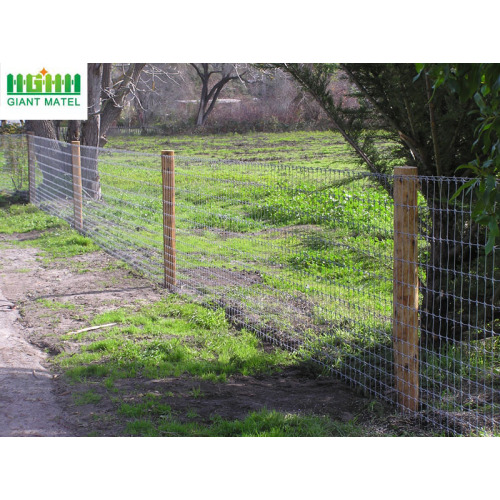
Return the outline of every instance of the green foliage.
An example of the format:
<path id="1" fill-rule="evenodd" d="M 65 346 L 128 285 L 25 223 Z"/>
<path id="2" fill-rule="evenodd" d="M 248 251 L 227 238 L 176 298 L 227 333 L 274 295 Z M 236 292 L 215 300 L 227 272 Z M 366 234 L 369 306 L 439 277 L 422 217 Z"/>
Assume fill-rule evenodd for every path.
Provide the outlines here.
<path id="1" fill-rule="evenodd" d="M 0 135 L 16 134 L 22 134 L 24 131 L 24 126 L 21 124 L 12 124 L 4 123 L 6 124 L 0 126 Z"/>
<path id="2" fill-rule="evenodd" d="M 489 236 L 486 246 L 486 253 L 491 252 L 496 240 L 500 235 L 500 191 L 498 184 L 500 177 L 500 64 L 482 63 L 474 64 L 453 64 L 417 65 L 419 76 L 427 72 L 433 78 L 434 94 L 441 88 L 448 88 L 453 94 L 458 96 L 461 103 L 468 105 L 471 109 L 468 116 L 475 125 L 474 134 L 474 140 L 469 146 L 475 158 L 458 168 L 474 173 L 474 178 L 464 185 L 462 189 L 474 189 L 477 197 L 473 212 L 473 220 L 489 229 Z"/>
<path id="3" fill-rule="evenodd" d="M 148 306 L 135 313 L 126 308 L 104 313 L 94 319 L 93 324 L 115 322 L 120 324 L 97 334 L 90 332 L 80 335 L 81 340 L 92 340 L 81 348 L 81 352 L 69 355 L 63 352 L 53 361 L 65 370 L 70 379 L 77 380 L 87 377 L 105 377 L 120 378 L 139 377 L 154 378 L 180 375 L 185 373 L 205 379 L 221 381 L 234 374 L 246 375 L 271 372 L 294 361 L 292 354 L 282 351 L 264 352 L 255 336 L 244 330 L 236 332 L 229 327 L 222 309 L 211 310 L 173 296 Z"/>
<path id="4" fill-rule="evenodd" d="M 79 255 L 86 253 L 98 251 L 99 248 L 90 238 L 83 236 L 72 230 L 63 230 L 59 232 L 55 231 L 51 233 L 47 233 L 35 240 L 28 242 L 32 245 L 40 248 L 47 252 L 48 255 L 53 258 L 64 258 Z"/>
<path id="5" fill-rule="evenodd" d="M 333 125 L 333 129 L 341 134 L 357 155 L 360 163 L 371 171 L 376 173 L 389 172 L 390 165 L 381 153 L 374 145 L 374 141 L 377 135 L 373 130 L 369 130 L 366 125 L 369 109 L 360 100 L 360 105 L 355 111 L 347 108 L 335 98 L 331 90 L 332 81 L 339 68 L 336 64 L 300 64 L 295 63 L 291 64 L 273 64 L 289 74 L 308 92 L 312 95 L 325 112 Z M 398 139 L 394 133 L 392 139 Z"/>
<path id="6" fill-rule="evenodd" d="M 190 437 L 334 437 L 343 437 L 366 436 L 366 431 L 353 422 L 341 423 L 327 417 L 291 414 L 264 409 L 257 412 L 252 412 L 244 420 L 227 420 L 217 416 L 213 417 L 208 424 L 199 422 L 183 423 L 175 419 L 169 411 L 161 410 L 161 405 L 154 409 L 147 402 L 131 408 L 129 404 L 121 409 L 126 415 L 142 417 L 127 424 L 125 433 L 132 436 L 167 436 Z M 164 418 L 157 422 L 147 418 L 146 410 L 161 413 Z"/>
<path id="7" fill-rule="evenodd" d="M 13 233 L 24 233 L 34 231 L 41 231 L 46 229 L 68 227 L 64 221 L 57 217 L 49 215 L 41 211 L 33 205 L 28 204 L 26 205 L 11 205 L 6 207 L 1 210 L 2 216 L 0 219 L 0 233 L 12 234 Z"/>
<path id="8" fill-rule="evenodd" d="M 392 173 L 392 165 L 417 165 L 420 175 L 453 175 L 457 166 L 469 160 L 473 128 L 464 118 L 467 109 L 453 93 L 444 87 L 435 93 L 435 108 L 433 118 L 439 134 L 433 137 L 429 112 L 427 88 L 423 80 L 415 79 L 415 66 L 411 64 L 343 64 L 336 66 L 321 64 L 280 64 L 279 67 L 293 76 L 319 103 L 332 122 L 332 128 L 339 131 L 356 153 L 359 159 L 370 171 L 378 173 Z M 352 94 L 358 98 L 359 107 L 346 107 L 341 100 L 336 99 L 332 90 L 333 79 L 341 74 L 348 77 L 354 86 Z M 377 144 L 375 130 L 381 127 L 385 130 L 389 138 L 399 145 L 385 154 Z"/>
<path id="9" fill-rule="evenodd" d="M 5 189 L 9 192 L 18 192 L 28 189 L 28 183 L 27 154 L 27 148 L 25 136 L 17 134 L 15 130 L 12 130 L 12 133 L 6 132 L 0 134 L 0 190 Z"/>

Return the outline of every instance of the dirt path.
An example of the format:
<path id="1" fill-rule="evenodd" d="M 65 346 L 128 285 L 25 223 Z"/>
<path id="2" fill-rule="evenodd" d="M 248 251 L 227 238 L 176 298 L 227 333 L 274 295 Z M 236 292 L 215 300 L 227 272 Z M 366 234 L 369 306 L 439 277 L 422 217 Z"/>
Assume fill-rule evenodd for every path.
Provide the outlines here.
<path id="1" fill-rule="evenodd" d="M 116 267 L 116 260 L 101 252 L 74 257 L 66 260 L 43 263 L 36 248 L 21 248 L 7 245 L 9 240 L 25 240 L 40 236 L 37 232 L 20 235 L 0 235 L 0 241 L 4 242 L 0 249 L 0 436 L 64 436 L 85 435 L 87 424 L 80 421 L 79 414 L 72 405 L 72 394 L 47 368 L 48 353 L 53 354 L 72 347 L 66 343 L 63 348 L 58 335 L 89 325 L 87 320 L 100 312 L 118 307 L 125 303 L 142 303 L 149 300 L 158 300 L 159 296 L 149 283 L 131 275 L 126 271 Z M 42 306 L 39 300 L 68 305 L 68 309 L 52 310 Z"/>
<path id="2" fill-rule="evenodd" d="M 46 355 L 25 340 L 18 323 L 19 314 L 13 303 L 4 296 L 1 288 L 2 282 L 0 277 L 0 436 L 71 436 L 72 433 L 64 419 L 62 410 L 58 404 L 53 389 L 53 378 L 43 365 Z"/>

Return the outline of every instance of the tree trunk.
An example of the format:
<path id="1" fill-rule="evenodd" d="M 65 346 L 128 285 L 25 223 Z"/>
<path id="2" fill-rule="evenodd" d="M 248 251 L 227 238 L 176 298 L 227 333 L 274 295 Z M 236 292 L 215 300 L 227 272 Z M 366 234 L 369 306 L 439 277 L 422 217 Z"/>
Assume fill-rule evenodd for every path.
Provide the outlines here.
<path id="1" fill-rule="evenodd" d="M 130 93 L 134 92 L 138 82 L 141 73 L 146 64 L 140 63 L 134 63 L 129 65 L 128 69 L 124 76 L 122 81 L 110 94 L 108 98 L 104 103 L 102 107 L 100 129 L 100 146 L 104 146 L 107 141 L 106 138 L 106 134 L 108 130 L 119 117 L 122 111 L 126 99 Z"/>
<path id="2" fill-rule="evenodd" d="M 98 150 L 100 134 L 100 127 L 101 117 L 100 113 L 101 103 L 101 89 L 103 69 L 103 64 L 97 63 L 88 64 L 88 119 L 82 123 L 81 138 L 81 144 L 88 147 L 81 148 L 82 185 L 84 196 L 97 200 L 101 198 L 101 193 L 100 180 L 98 170 Z"/>
<path id="3" fill-rule="evenodd" d="M 26 121 L 26 130 L 35 132 L 33 133 L 41 139 L 35 139 L 34 148 L 35 156 L 43 177 L 42 183 L 38 186 L 37 191 L 44 201 L 56 200 L 62 198 L 67 198 L 71 196 L 71 185 L 72 166 L 69 158 L 67 149 L 58 141 L 56 128 L 53 121 L 47 120 Z"/>
<path id="4" fill-rule="evenodd" d="M 67 135 L 65 139 L 67 142 L 76 141 L 81 141 L 81 121 L 77 120 L 70 120 L 68 126 L 68 130 Z"/>
<path id="5" fill-rule="evenodd" d="M 223 64 L 220 69 L 215 69 L 213 64 L 213 70 L 209 72 L 209 65 L 206 63 L 201 64 L 199 68 L 195 63 L 191 63 L 191 65 L 196 71 L 202 83 L 202 86 L 200 96 L 200 103 L 198 109 L 196 120 L 196 126 L 203 126 L 213 109 L 222 90 L 227 83 L 241 77 L 244 73 L 239 76 L 231 74 L 232 70 L 230 67 L 232 65 Z M 220 74 L 220 80 L 215 83 L 209 91 L 209 83 L 210 79 L 213 74 Z"/>
<path id="6" fill-rule="evenodd" d="M 82 146 L 81 150 L 82 184 L 84 196 L 97 200 L 101 198 L 101 190 L 98 169 L 98 148 L 106 143 L 105 134 L 109 127 L 120 115 L 126 98 L 136 86 L 145 64 L 130 64 L 128 69 L 122 80 L 113 88 L 111 76 L 112 72 L 112 64 L 92 63 L 88 65 L 88 119 L 84 121 L 70 121 L 66 141 L 80 140 Z M 70 194 L 66 187 L 62 190 L 60 185 L 72 171 L 71 160 L 66 151 L 66 145 L 59 142 L 58 132 L 54 121 L 26 121 L 26 130 L 31 130 L 38 136 L 49 140 L 39 142 L 39 146 L 35 150 L 47 189 L 51 188 L 50 196 L 60 196 L 59 191 Z"/>
<path id="7" fill-rule="evenodd" d="M 205 108 L 205 97 L 203 94 L 203 90 L 200 99 L 200 104 L 198 110 L 196 121 L 196 126 L 200 127 L 204 125 L 206 118 L 204 110 Z"/>

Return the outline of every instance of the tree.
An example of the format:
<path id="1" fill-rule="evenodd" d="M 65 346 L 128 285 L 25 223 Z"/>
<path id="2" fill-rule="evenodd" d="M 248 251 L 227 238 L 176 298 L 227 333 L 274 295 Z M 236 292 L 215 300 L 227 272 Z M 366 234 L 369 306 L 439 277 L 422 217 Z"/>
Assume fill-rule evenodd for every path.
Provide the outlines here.
<path id="1" fill-rule="evenodd" d="M 86 149 L 86 154 L 82 157 L 83 187 L 87 195 L 97 199 L 100 198 L 100 186 L 98 168 L 98 147 L 104 146 L 107 141 L 106 134 L 110 127 L 118 118 L 128 97 L 134 94 L 136 86 L 145 63 L 133 63 L 126 65 L 113 65 L 109 63 L 90 63 L 88 67 L 88 119 L 84 121 L 69 120 L 68 131 L 65 139 L 69 142 L 75 140 L 79 140 L 83 146 L 90 146 L 97 149 Z M 34 132 L 38 136 L 53 140 L 44 147 L 44 154 L 67 168 L 69 174 L 71 166 L 64 160 L 64 147 L 57 143 L 60 138 L 59 123 L 52 120 L 26 121 L 26 129 Z M 59 181 L 56 174 L 46 167 L 42 168 L 43 182 L 51 186 L 57 185 Z M 39 161 L 40 165 L 46 165 L 47 161 Z M 39 147 L 35 154 L 42 155 Z"/>
<path id="2" fill-rule="evenodd" d="M 479 232 L 473 228 L 463 229 L 452 211 L 442 210 L 443 199 L 454 192 L 442 192 L 439 182 L 429 181 L 426 176 L 455 176 L 460 166 L 471 162 L 475 123 L 467 118 L 474 105 L 470 100 L 460 100 L 458 95 L 446 86 L 433 86 L 428 71 L 418 79 L 415 64 L 342 64 L 338 65 L 310 64 L 274 64 L 292 75 L 299 84 L 312 95 L 325 111 L 332 123 L 332 128 L 339 131 L 370 171 L 376 173 L 391 173 L 394 160 L 418 167 L 421 178 L 422 192 L 432 213 L 429 231 L 422 223 L 422 235 L 429 240 L 429 262 L 426 279 L 422 284 L 423 300 L 421 315 L 421 343 L 438 347 L 443 341 L 460 340 L 467 332 L 452 319 L 453 311 L 459 309 L 455 298 L 444 285 L 452 279 L 442 268 L 442 262 L 448 262 L 451 267 L 473 265 L 478 259 L 475 241 Z M 358 109 L 348 109 L 334 99 L 330 87 L 332 75 L 341 70 L 351 82 L 361 103 Z M 377 129 L 384 129 L 397 146 L 388 157 L 373 145 Z M 393 190 L 388 177 L 379 175 L 379 180 L 388 192 Z M 482 163 L 488 159 L 484 151 L 477 151 L 477 161 Z M 471 245 L 459 244 L 468 239 Z M 449 234 L 449 238 L 441 238 L 441 234 Z M 490 290 L 484 290 L 485 300 Z M 484 321 L 494 321 L 493 316 Z"/>
<path id="3" fill-rule="evenodd" d="M 232 80 L 241 79 L 245 72 L 240 74 L 239 69 L 237 64 L 215 64 L 203 63 L 201 64 L 191 63 L 202 83 L 200 99 L 196 120 L 196 126 L 202 126 L 206 123 L 207 118 L 212 111 L 223 88 Z M 215 74 L 220 78 L 210 87 L 211 83 L 210 81 Z"/>
<path id="4" fill-rule="evenodd" d="M 475 140 L 471 149 L 475 156 L 474 160 L 460 167 L 462 169 L 468 169 L 475 177 L 464 185 L 463 189 L 476 189 L 477 200 L 473 213 L 473 220 L 489 229 L 489 236 L 486 248 L 486 254 L 491 252 L 497 239 L 500 235 L 500 191 L 497 186 L 500 178 L 500 64 L 480 63 L 478 64 L 453 64 L 417 65 L 419 72 L 419 77 L 423 74 L 431 78 L 435 89 L 444 85 L 457 95 L 462 103 L 473 102 L 470 115 L 477 123 L 474 133 Z"/>

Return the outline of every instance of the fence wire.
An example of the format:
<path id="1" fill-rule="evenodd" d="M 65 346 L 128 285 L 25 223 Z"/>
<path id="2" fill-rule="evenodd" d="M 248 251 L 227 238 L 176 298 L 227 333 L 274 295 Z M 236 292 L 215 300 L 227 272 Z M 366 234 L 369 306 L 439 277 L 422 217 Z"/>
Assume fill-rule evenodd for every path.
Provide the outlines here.
<path id="1" fill-rule="evenodd" d="M 474 434 L 498 432 L 500 417 L 500 272 L 494 250 L 487 256 L 483 253 L 488 233 L 472 221 L 473 192 L 464 190 L 450 202 L 466 178 L 420 177 L 417 197 L 418 215 L 415 230 L 418 276 L 403 279 L 413 287 L 417 303 L 404 305 L 404 314 L 419 310 L 415 362 L 420 373 L 414 383 L 419 403 L 413 411 L 402 405 L 394 353 L 393 323 L 395 286 L 394 273 L 395 259 L 393 176 L 365 172 L 262 163 L 207 160 L 175 156 L 176 291 L 210 307 L 224 309 L 227 317 L 238 327 L 249 329 L 268 342 L 295 352 L 369 394 L 398 405 L 403 410 L 448 434 Z M 162 179 L 160 155 L 82 146 L 83 232 L 111 254 L 127 262 L 159 284 L 164 280 Z M 71 144 L 35 137 L 36 186 L 34 202 L 38 207 L 75 225 Z M 1 143 L 4 159 L 8 143 Z"/>

